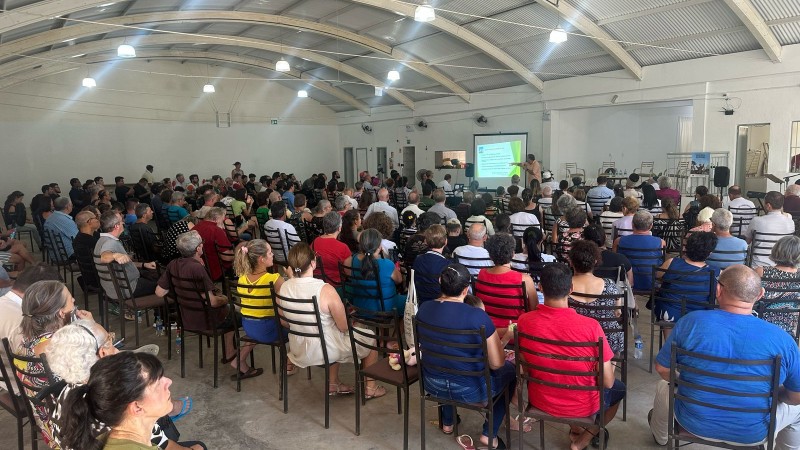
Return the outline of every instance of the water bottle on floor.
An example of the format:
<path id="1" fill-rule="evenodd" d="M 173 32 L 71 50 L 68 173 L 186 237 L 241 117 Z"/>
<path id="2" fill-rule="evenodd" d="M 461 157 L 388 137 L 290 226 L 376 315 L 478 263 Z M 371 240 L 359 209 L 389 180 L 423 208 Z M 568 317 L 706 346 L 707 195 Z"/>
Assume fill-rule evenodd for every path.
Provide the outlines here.
<path id="1" fill-rule="evenodd" d="M 180 354 L 182 344 L 181 331 L 180 329 L 177 329 L 177 335 L 176 333 L 175 343 L 176 353 Z"/>
<path id="2" fill-rule="evenodd" d="M 642 358 L 643 350 L 643 342 L 641 337 L 638 333 L 635 337 L 635 341 L 634 356 L 635 359 L 640 359 Z"/>
<path id="3" fill-rule="evenodd" d="M 156 330 L 156 335 L 159 336 L 163 336 L 164 334 L 164 327 L 163 322 L 159 316 L 156 320 L 155 326 Z"/>

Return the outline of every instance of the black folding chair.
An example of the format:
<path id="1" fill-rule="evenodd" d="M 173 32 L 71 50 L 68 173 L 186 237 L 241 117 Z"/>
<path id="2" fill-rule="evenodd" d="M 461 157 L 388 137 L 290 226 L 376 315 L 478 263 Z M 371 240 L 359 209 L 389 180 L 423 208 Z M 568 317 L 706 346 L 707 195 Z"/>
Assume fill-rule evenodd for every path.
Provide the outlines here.
<path id="1" fill-rule="evenodd" d="M 39 436 L 39 430 L 30 404 L 24 396 L 19 394 L 19 389 L 15 376 L 12 372 L 15 370 L 13 366 L 6 366 L 7 359 L 4 357 L 0 359 L 0 381 L 6 390 L 0 390 L 0 406 L 15 418 L 17 425 L 18 450 L 24 450 L 24 433 L 26 424 L 30 426 L 31 436 L 31 445 L 34 450 L 37 450 L 37 436 Z M 10 350 L 10 346 L 7 338 L 3 338 L 5 348 Z M 4 351 L 4 355 L 7 355 L 8 351 Z"/>
<path id="2" fill-rule="evenodd" d="M 794 233 L 771 233 L 754 231 L 749 247 L 749 251 L 747 260 L 747 264 L 752 266 L 754 258 L 770 258 L 772 247 L 782 238 L 788 236 L 792 236 Z"/>

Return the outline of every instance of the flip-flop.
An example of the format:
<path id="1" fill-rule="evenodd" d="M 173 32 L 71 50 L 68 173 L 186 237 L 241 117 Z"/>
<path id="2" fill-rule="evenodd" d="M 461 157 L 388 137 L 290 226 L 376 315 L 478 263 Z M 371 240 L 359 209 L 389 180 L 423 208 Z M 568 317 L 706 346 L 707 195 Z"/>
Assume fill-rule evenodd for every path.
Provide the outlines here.
<path id="1" fill-rule="evenodd" d="M 499 437 L 496 437 L 498 444 L 496 447 L 492 447 L 488 446 L 477 447 L 477 450 L 503 450 L 507 449 L 507 447 L 503 440 Z"/>
<path id="2" fill-rule="evenodd" d="M 328 395 L 331 396 L 344 395 L 349 394 L 353 394 L 355 391 L 353 387 L 344 384 L 338 383 L 329 383 L 329 390 Z M 335 390 L 330 390 L 330 387 L 335 387 Z"/>
<path id="3" fill-rule="evenodd" d="M 251 368 L 246 372 L 239 372 L 239 376 L 242 380 L 259 376 L 264 373 L 262 368 Z M 230 377 L 232 381 L 237 381 L 237 374 L 234 374 Z"/>
<path id="4" fill-rule="evenodd" d="M 607 429 L 603 429 L 604 435 L 604 448 L 608 448 L 608 443 L 610 436 L 610 434 Z M 591 446 L 597 448 L 599 448 L 599 436 L 600 432 L 599 431 L 597 436 L 596 434 L 592 439 L 591 442 Z"/>
<path id="5" fill-rule="evenodd" d="M 174 416 L 170 416 L 173 422 L 176 422 L 190 412 L 191 412 L 193 406 L 193 402 L 191 397 L 183 397 L 178 400 L 182 400 L 182 406 L 180 412 Z"/>
<path id="6" fill-rule="evenodd" d="M 465 450 L 475 450 L 473 439 L 468 435 L 461 435 L 457 437 L 456 438 L 456 442 Z"/>
<path id="7" fill-rule="evenodd" d="M 536 423 L 536 420 L 530 417 L 525 417 L 525 418 L 522 425 L 523 429 L 523 432 L 526 433 L 531 432 L 533 429 L 533 424 Z M 510 422 L 513 423 L 518 423 L 519 421 L 519 414 L 518 416 L 511 418 L 510 417 Z M 520 431 L 519 430 L 519 429 L 511 429 L 511 431 L 516 432 Z M 527 426 L 531 427 L 526 430 L 525 429 L 526 425 Z"/>

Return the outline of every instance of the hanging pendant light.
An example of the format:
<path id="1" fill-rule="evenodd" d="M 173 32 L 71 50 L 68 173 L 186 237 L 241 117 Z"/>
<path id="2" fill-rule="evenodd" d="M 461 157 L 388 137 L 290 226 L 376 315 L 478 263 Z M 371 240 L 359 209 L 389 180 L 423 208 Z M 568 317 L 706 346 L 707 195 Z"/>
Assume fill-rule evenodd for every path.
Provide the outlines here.
<path id="1" fill-rule="evenodd" d="M 400 79 L 400 75 L 398 71 L 394 70 L 391 70 L 387 75 L 387 79 L 391 81 L 397 81 Z"/>
<path id="2" fill-rule="evenodd" d="M 215 93 L 215 88 L 212 84 L 208 83 L 203 86 L 203 92 L 206 93 Z"/>
<path id="3" fill-rule="evenodd" d="M 425 1 L 423 4 L 416 7 L 414 16 L 414 20 L 418 22 L 430 22 L 436 19 L 435 9 Z"/>
<path id="4" fill-rule="evenodd" d="M 549 42 L 559 44 L 567 41 L 568 36 L 564 29 L 559 27 L 551 31 L 549 38 Z"/>
<path id="5" fill-rule="evenodd" d="M 297 93 L 297 97 L 300 98 L 307 98 L 308 96 L 308 92 L 305 90 L 299 90 Z"/>
<path id="6" fill-rule="evenodd" d="M 86 88 L 92 88 L 96 87 L 96 80 L 93 78 L 88 76 L 82 80 L 82 86 Z"/>
<path id="7" fill-rule="evenodd" d="M 288 72 L 291 70 L 290 65 L 284 58 L 281 58 L 276 64 L 276 71 L 281 72 Z"/>
<path id="8" fill-rule="evenodd" d="M 132 58 L 136 57 L 136 52 L 134 47 L 128 44 L 123 44 L 118 47 L 117 51 L 118 57 L 125 58 Z"/>

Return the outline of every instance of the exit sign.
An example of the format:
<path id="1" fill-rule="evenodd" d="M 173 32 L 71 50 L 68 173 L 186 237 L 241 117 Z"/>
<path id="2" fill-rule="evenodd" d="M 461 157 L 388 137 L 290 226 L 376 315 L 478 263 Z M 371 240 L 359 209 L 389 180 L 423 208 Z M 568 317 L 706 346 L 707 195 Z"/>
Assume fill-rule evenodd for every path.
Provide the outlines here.
<path id="1" fill-rule="evenodd" d="M 278 125 L 278 119 L 271 119 L 271 125 Z"/>

